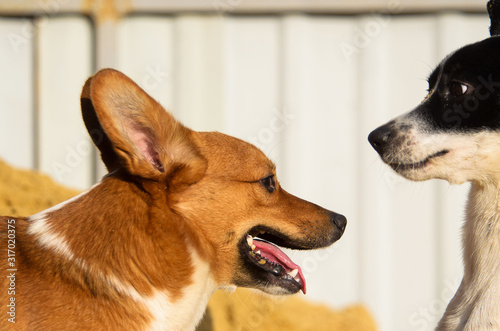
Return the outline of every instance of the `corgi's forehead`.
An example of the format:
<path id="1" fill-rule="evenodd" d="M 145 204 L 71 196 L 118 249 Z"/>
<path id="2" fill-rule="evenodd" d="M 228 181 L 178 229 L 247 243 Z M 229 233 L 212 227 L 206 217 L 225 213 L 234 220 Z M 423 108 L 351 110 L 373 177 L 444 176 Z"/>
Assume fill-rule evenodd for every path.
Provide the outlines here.
<path id="1" fill-rule="evenodd" d="M 195 135 L 197 144 L 200 149 L 201 154 L 207 159 L 208 163 L 207 173 L 227 177 L 231 177 L 243 181 L 255 181 L 269 175 L 274 174 L 276 168 L 273 162 L 267 158 L 263 152 L 255 146 L 237 138 L 217 132 L 196 132 Z"/>

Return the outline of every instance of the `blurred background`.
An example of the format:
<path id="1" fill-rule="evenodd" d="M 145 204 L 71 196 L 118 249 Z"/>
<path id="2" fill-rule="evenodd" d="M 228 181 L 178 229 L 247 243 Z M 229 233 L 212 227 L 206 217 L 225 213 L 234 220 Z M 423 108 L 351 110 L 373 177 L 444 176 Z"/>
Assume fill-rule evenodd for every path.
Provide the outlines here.
<path id="1" fill-rule="evenodd" d="M 0 158 L 17 167 L 40 170 L 67 186 L 83 190 L 97 181 L 105 173 L 81 120 L 79 98 L 84 81 L 99 68 L 113 67 L 126 73 L 185 124 L 195 130 L 220 131 L 254 143 L 276 162 L 280 182 L 289 192 L 347 216 L 349 222 L 344 237 L 331 248 L 314 252 L 290 252 L 291 257 L 302 266 L 308 282 L 307 300 L 325 303 L 335 308 L 362 302 L 374 314 L 381 331 L 432 330 L 458 286 L 462 275 L 460 233 L 468 185 L 452 186 L 440 181 L 412 183 L 400 178 L 382 163 L 366 139 L 371 130 L 417 105 L 426 96 L 427 76 L 445 55 L 461 46 L 487 37 L 489 25 L 485 1 L 417 0 L 184 0 L 173 1 L 147 0 L 1 0 L 0 8 Z"/>

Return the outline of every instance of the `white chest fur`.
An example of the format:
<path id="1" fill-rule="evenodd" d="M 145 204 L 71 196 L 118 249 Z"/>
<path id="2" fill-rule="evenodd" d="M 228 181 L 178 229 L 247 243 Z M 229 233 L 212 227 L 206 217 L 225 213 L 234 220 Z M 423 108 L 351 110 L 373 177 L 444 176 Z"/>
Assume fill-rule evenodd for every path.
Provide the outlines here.
<path id="1" fill-rule="evenodd" d="M 191 277 L 192 283 L 182 291 L 182 297 L 174 302 L 171 301 L 167 292 L 157 291 L 154 295 L 141 300 L 148 309 L 153 317 L 149 330 L 156 330 L 189 331 L 194 330 L 204 314 L 209 299 L 217 287 L 216 282 L 211 278 L 209 264 L 200 258 L 194 249 L 191 249 L 191 260 L 195 271 Z"/>
<path id="2" fill-rule="evenodd" d="M 469 197 L 466 219 L 463 230 L 464 260 L 464 277 L 459 289 L 450 303 L 437 329 L 441 331 L 456 330 L 468 330 L 472 331 L 491 330 L 500 330 L 500 208 L 499 187 L 490 184 L 483 186 L 473 184 Z"/>

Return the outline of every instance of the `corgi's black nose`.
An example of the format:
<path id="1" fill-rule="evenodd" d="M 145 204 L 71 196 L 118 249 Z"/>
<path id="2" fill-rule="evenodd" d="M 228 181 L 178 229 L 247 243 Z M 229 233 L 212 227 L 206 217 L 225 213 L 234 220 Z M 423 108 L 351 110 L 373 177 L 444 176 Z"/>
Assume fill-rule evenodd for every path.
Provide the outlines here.
<path id="1" fill-rule="evenodd" d="M 392 134 L 392 130 L 386 125 L 385 125 L 376 129 L 369 134 L 368 139 L 368 140 L 372 146 L 378 153 L 382 155 L 384 151 L 384 149 L 387 145 L 390 139 Z"/>
<path id="2" fill-rule="evenodd" d="M 344 233 L 346 227 L 347 221 L 346 217 L 340 214 L 339 214 L 332 212 L 331 221 L 335 224 L 342 234 Z"/>

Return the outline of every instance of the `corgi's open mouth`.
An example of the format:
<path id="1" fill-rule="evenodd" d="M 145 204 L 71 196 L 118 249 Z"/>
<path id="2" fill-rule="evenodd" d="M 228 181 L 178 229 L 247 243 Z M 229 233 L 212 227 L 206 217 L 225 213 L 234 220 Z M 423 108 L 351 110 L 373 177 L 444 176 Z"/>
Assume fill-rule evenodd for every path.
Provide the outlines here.
<path id="1" fill-rule="evenodd" d="M 277 286 L 283 289 L 288 293 L 295 293 L 301 290 L 305 295 L 306 291 L 306 282 L 300 266 L 293 262 L 277 245 L 278 243 L 283 247 L 298 249 L 307 249 L 307 248 L 294 245 L 287 239 L 281 236 L 279 237 L 263 230 L 253 230 L 242 240 L 240 250 L 247 263 L 251 265 L 254 271 L 261 274 L 259 278 L 264 278 L 268 286 Z"/>

